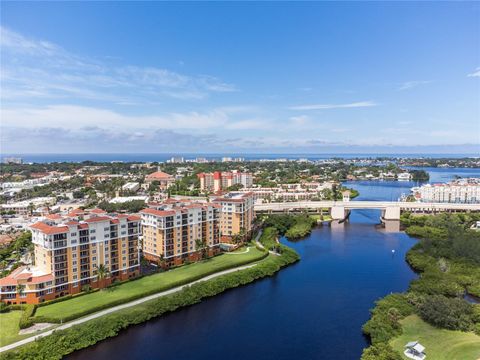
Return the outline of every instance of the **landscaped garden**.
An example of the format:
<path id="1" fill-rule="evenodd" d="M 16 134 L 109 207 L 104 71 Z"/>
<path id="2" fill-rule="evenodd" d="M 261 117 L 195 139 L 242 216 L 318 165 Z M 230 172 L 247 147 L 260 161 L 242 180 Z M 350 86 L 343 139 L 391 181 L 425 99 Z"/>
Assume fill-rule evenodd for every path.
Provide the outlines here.
<path id="1" fill-rule="evenodd" d="M 402 328 L 402 335 L 393 339 L 390 343 L 393 349 L 400 353 L 403 353 L 405 344 L 411 341 L 418 341 L 426 348 L 425 351 L 428 359 L 443 360 L 461 360 L 470 359 L 475 360 L 480 358 L 480 337 L 472 332 L 455 331 L 438 328 L 430 325 L 424 321 L 417 315 L 411 315 L 400 321 Z"/>
<path id="2" fill-rule="evenodd" d="M 129 281 L 125 283 L 88 294 L 38 307 L 34 318 L 35 322 L 64 322 L 109 307 L 113 306 L 188 283 L 217 272 L 259 260 L 265 257 L 265 253 L 252 246 L 248 252 L 244 252 L 245 248 L 237 250 L 238 254 L 232 255 L 220 255 L 203 261 L 182 266 L 162 273 L 146 276 L 137 280 Z"/>
<path id="3" fill-rule="evenodd" d="M 0 313 L 0 347 L 5 345 L 22 339 L 28 336 L 27 334 L 23 336 L 18 334 L 20 330 L 19 323 L 20 319 L 22 315 L 22 311 L 18 310 L 13 310 L 8 312 Z"/>

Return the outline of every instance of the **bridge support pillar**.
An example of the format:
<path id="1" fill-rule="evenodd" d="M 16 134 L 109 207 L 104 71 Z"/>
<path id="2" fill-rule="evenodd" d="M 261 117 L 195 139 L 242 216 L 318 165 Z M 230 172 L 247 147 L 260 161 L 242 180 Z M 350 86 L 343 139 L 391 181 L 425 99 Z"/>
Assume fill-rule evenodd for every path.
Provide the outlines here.
<path id="1" fill-rule="evenodd" d="M 333 220 L 341 220 L 345 219 L 346 215 L 345 207 L 341 206 L 333 206 L 331 209 L 331 216 Z"/>
<path id="2" fill-rule="evenodd" d="M 384 212 L 383 217 L 386 220 L 400 220 L 400 207 L 398 206 L 390 206 L 392 207 L 387 207 Z"/>

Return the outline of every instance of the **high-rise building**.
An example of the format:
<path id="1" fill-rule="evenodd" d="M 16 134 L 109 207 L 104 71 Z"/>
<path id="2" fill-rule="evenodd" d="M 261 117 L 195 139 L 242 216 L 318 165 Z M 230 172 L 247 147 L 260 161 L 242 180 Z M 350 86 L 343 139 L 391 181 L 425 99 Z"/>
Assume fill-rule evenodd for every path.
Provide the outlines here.
<path id="1" fill-rule="evenodd" d="M 4 278 L 0 279 L 0 297 L 2 301 L 13 304 L 32 303 L 38 303 L 66 295 L 80 292 L 84 286 L 96 287 L 108 285 L 115 279 L 124 280 L 139 275 L 139 253 L 140 217 L 135 215 L 109 215 L 98 209 L 87 213 L 80 210 L 70 213 L 65 217 L 58 215 L 50 215 L 44 220 L 30 225 L 34 247 L 34 265 L 20 267 Z M 106 271 L 105 278 L 99 280 L 97 271 L 102 264 Z"/>
<path id="2" fill-rule="evenodd" d="M 251 173 L 245 173 L 235 170 L 231 172 L 222 172 L 218 171 L 211 173 L 202 173 L 196 174 L 200 181 L 200 187 L 201 191 L 212 191 L 216 193 L 221 191 L 226 190 L 231 186 L 236 184 L 240 184 L 244 187 L 248 187 L 252 186 L 253 182 L 253 177 Z"/>
<path id="3" fill-rule="evenodd" d="M 150 204 L 150 208 L 145 209 L 140 212 L 142 220 L 143 236 L 143 254 L 146 259 L 153 262 L 158 262 L 162 266 L 168 267 L 181 264 L 187 261 L 194 261 L 198 260 L 203 250 L 207 251 L 211 256 L 219 251 L 219 228 L 220 206 L 216 204 L 201 202 L 177 201 L 172 198 L 167 201 L 159 204 Z M 202 243 L 202 250 L 198 247 Z"/>
<path id="4" fill-rule="evenodd" d="M 249 236 L 252 230 L 254 217 L 254 197 L 253 193 L 247 193 L 231 192 L 221 197 L 214 199 L 213 203 L 221 205 L 220 212 L 220 224 L 221 240 L 227 242 L 231 242 L 234 236 L 242 234 Z"/>

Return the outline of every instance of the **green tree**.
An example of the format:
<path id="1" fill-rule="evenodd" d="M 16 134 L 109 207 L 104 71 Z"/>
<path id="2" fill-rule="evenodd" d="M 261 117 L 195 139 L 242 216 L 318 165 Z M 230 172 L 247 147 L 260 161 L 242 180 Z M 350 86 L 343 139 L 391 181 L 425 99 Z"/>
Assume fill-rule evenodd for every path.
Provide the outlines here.
<path id="1" fill-rule="evenodd" d="M 208 253 L 208 245 L 206 239 L 197 239 L 195 240 L 196 250 L 200 253 L 201 259 L 205 259 L 207 257 Z"/>
<path id="2" fill-rule="evenodd" d="M 104 264 L 100 264 L 97 269 L 97 278 L 99 285 L 100 288 L 103 288 L 105 285 L 105 280 L 108 276 L 109 278 L 110 273 L 108 269 Z"/>

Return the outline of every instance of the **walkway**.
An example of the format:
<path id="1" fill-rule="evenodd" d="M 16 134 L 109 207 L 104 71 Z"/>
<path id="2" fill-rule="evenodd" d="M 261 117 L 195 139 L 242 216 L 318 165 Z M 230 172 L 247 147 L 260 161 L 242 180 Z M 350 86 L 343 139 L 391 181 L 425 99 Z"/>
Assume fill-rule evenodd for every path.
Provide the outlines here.
<path id="1" fill-rule="evenodd" d="M 189 286 L 201 282 L 205 281 L 230 273 L 251 268 L 257 265 L 257 263 L 241 266 L 216 273 L 184 285 L 180 286 L 155 294 L 121 305 L 115 306 L 111 308 L 89 315 L 85 317 L 68 322 L 53 329 L 35 336 L 30 337 L 8 345 L 6 345 L 0 348 L 0 353 L 10 350 L 37 340 L 38 339 L 51 335 L 54 331 L 59 330 L 67 329 L 71 327 L 100 317 L 117 311 L 141 304 L 148 301 L 152 300 L 181 291 L 185 286 Z"/>

